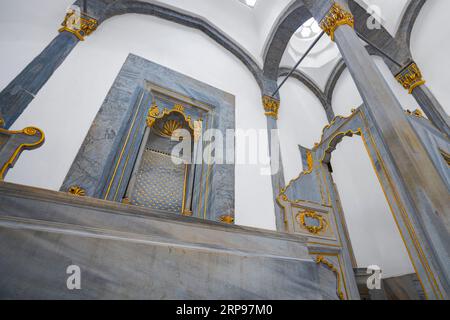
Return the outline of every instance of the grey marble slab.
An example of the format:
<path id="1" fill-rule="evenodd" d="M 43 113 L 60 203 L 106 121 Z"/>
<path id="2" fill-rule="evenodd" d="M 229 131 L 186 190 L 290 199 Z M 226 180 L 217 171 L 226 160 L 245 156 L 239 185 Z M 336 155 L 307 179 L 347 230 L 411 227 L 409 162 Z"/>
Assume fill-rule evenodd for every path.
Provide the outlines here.
<path id="1" fill-rule="evenodd" d="M 328 298 L 332 288 L 320 288 L 319 268 L 309 255 L 305 237 L 229 225 L 187 217 L 177 216 L 107 201 L 4 183 L 0 183 L 0 270 L 0 298 L 37 299 L 276 299 L 317 299 Z M 68 290 L 66 268 L 71 265 L 78 265 L 81 270 L 81 290 Z"/>

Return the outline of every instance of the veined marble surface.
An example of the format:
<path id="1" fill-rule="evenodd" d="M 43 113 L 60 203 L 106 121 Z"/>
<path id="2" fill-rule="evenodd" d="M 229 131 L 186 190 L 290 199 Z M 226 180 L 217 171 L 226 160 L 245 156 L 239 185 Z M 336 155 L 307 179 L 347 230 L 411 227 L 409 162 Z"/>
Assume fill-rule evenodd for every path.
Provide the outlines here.
<path id="1" fill-rule="evenodd" d="M 320 289 L 319 267 L 308 254 L 305 237 L 229 225 L 187 217 L 177 216 L 107 201 L 4 183 L 0 183 L 0 271 L 3 275 L 0 279 L 0 298 L 37 299 L 251 299 L 323 299 L 331 288 Z M 66 271 L 72 264 L 81 268 L 81 290 L 69 290 L 65 284 L 69 276 Z"/>

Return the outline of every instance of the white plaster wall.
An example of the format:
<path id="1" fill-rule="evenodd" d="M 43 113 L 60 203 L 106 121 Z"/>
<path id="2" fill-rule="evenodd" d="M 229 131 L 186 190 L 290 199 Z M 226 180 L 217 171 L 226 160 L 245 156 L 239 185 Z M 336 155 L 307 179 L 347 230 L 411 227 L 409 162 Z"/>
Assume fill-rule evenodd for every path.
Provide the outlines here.
<path id="1" fill-rule="evenodd" d="M 378 180 L 369 158 L 362 139 L 358 135 L 351 138 L 345 138 L 337 147 L 333 154 L 332 161 L 333 171 L 333 178 L 337 186 L 341 200 L 348 228 L 358 267 L 367 267 L 371 265 L 378 265 L 383 271 L 383 277 L 390 277 L 407 274 L 414 272 L 405 247 Z"/>
<path id="2" fill-rule="evenodd" d="M 342 115 L 346 116 L 350 114 L 352 108 L 359 107 L 363 102 L 358 92 L 355 84 L 347 68 L 345 69 L 340 78 L 333 95 L 333 109 L 336 115 Z M 372 58 L 397 98 L 404 110 L 410 110 L 421 109 L 414 97 L 407 92 L 396 80 L 384 62 L 383 59 L 377 56 L 372 56 Z"/>
<path id="3" fill-rule="evenodd" d="M 351 112 L 351 109 L 358 107 L 362 104 L 362 99 L 359 94 L 357 90 L 356 86 L 348 70 L 349 69 L 345 69 L 338 81 L 334 90 L 332 100 L 332 107 L 335 114 L 336 115 L 348 116 Z"/>
<path id="4" fill-rule="evenodd" d="M 345 138 L 338 146 L 332 157 L 333 176 L 339 192 L 358 266 L 365 267 L 374 264 L 382 268 L 384 277 L 391 277 L 414 272 L 404 245 L 375 172 L 372 166 L 361 137 L 355 136 L 351 138 Z M 338 82 L 333 97 L 333 109 L 336 114 L 349 116 L 351 108 L 358 106 L 363 102 L 347 69 L 345 70 Z M 404 109 L 408 108 L 415 103 L 410 96 L 403 92 L 401 87 L 396 85 L 395 80 L 381 59 L 374 57 L 376 63 L 399 99 Z"/>
<path id="5" fill-rule="evenodd" d="M 2 32 L 0 32 L 0 71 L 0 90 L 7 86 L 10 81 L 17 75 L 18 70 L 21 70 L 38 55 L 53 38 L 57 35 L 57 31 L 64 17 L 64 13 L 69 6 L 75 1 L 71 0 L 18 0 L 12 1 L 4 0 L 0 0 L 0 23 Z"/>
<path id="6" fill-rule="evenodd" d="M 255 16 L 254 20 L 256 29 L 258 33 L 258 37 L 260 48 L 260 56 L 263 58 L 264 51 L 266 46 L 268 45 L 269 37 L 271 34 L 275 25 L 280 17 L 285 11 L 295 0 L 275 0 L 277 1 L 258 0 L 254 8 L 252 9 Z"/>
<path id="7" fill-rule="evenodd" d="M 204 18 L 214 25 L 220 30 L 248 51 L 251 56 L 262 66 L 262 61 L 260 53 L 261 42 L 258 36 L 259 32 L 256 26 L 255 19 L 255 13 L 254 8 L 249 7 L 237 0 L 172 0 L 143 0 L 146 2 L 160 3 L 165 5 L 181 9 L 184 11 Z"/>
<path id="8" fill-rule="evenodd" d="M 325 112 L 318 98 L 302 83 L 295 79 L 290 78 L 280 90 L 281 104 L 278 123 L 281 151 L 283 160 L 285 180 L 288 182 L 298 176 L 303 170 L 301 156 L 298 145 L 311 149 L 315 142 L 319 142 L 322 132 L 323 127 L 328 123 Z"/>
<path id="9" fill-rule="evenodd" d="M 20 118 L 13 125 L 12 129 L 18 129 L 35 124 L 46 132 L 46 142 L 42 147 L 31 152 L 24 152 L 15 166 L 7 176 L 6 181 L 55 190 L 59 189 L 82 142 L 111 85 L 129 53 L 133 53 L 226 91 L 236 96 L 236 128 L 247 128 L 266 129 L 266 121 L 262 110 L 260 90 L 251 74 L 240 61 L 200 32 L 154 17 L 139 15 L 125 15 L 109 19 L 92 35 L 85 42 L 80 42 L 39 93 Z M 236 224 L 272 229 L 275 227 L 270 176 L 262 176 L 258 165 L 241 165 L 236 167 Z M 60 10 L 52 10 L 52 16 L 27 16 L 28 25 L 15 24 L 17 38 L 20 42 L 8 41 L 8 52 L 1 52 L 0 69 L 7 68 L 10 64 L 15 66 L 15 72 L 10 72 L 6 80 L 2 73 L 2 82 L 5 86 L 25 65 L 27 60 L 39 52 L 49 42 L 51 37 L 43 37 L 33 42 L 33 34 L 28 30 L 30 25 L 40 25 L 45 31 L 53 36 L 66 7 L 61 6 Z M 2 12 L 6 9 L 14 13 L 26 0 L 2 3 Z M 25 54 L 26 58 L 20 53 L 23 47 L 22 42 L 34 50 L 32 54 Z M 5 32 L 0 34 L 0 41 L 2 45 L 11 38 Z M 0 26 L 3 30 L 11 25 L 5 26 L 1 19 Z"/>
<path id="10" fill-rule="evenodd" d="M 450 93 L 447 78 L 450 73 L 450 41 L 447 40 L 450 38 L 450 29 L 448 26 L 448 13 L 450 10 L 450 1 L 446 0 L 435 0 L 431 1 L 427 1 L 420 12 L 413 29 L 411 40 L 411 47 L 412 55 L 422 72 L 424 78 L 427 82 L 426 84 L 440 102 L 447 114 L 450 114 Z"/>
<path id="11" fill-rule="evenodd" d="M 393 36 L 395 36 L 402 17 L 407 6 L 411 0 L 356 0 L 356 2 L 366 9 L 370 13 L 375 12 L 378 17 L 378 14 L 382 24 L 389 33 Z"/>

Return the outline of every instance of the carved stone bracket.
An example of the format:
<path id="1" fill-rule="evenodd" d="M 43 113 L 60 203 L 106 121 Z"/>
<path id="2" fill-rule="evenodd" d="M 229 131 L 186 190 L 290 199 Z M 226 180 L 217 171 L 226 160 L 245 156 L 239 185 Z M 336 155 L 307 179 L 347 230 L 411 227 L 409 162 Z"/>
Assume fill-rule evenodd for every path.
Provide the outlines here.
<path id="1" fill-rule="evenodd" d="M 9 168 L 12 168 L 23 150 L 29 150 L 37 148 L 41 146 L 45 140 L 45 136 L 42 130 L 34 127 L 28 127 L 19 131 L 11 131 L 0 128 L 0 180 L 3 180 Z"/>

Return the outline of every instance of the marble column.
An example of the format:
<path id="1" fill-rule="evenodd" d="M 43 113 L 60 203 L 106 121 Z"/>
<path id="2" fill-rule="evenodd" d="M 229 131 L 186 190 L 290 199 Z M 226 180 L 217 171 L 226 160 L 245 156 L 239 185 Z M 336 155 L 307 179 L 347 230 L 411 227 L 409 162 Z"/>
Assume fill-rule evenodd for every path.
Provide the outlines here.
<path id="1" fill-rule="evenodd" d="M 396 76 L 397 81 L 407 90 L 409 94 L 412 94 L 430 121 L 441 131 L 449 136 L 450 136 L 450 131 L 449 118 L 441 105 L 431 92 L 425 85 L 425 81 L 419 68 L 415 62 L 410 62 L 407 66 L 400 71 Z"/>
<path id="2" fill-rule="evenodd" d="M 273 198 L 275 210 L 276 225 L 277 231 L 286 232 L 284 213 L 281 207 L 277 203 L 277 198 L 282 188 L 285 188 L 285 181 L 280 147 L 279 142 L 277 122 L 278 116 L 278 112 L 280 105 L 280 101 L 276 98 L 266 95 L 263 98 L 263 103 L 265 114 L 267 118 L 267 128 L 269 148 L 269 153 L 271 164 L 271 177 L 273 194 Z M 272 148 L 278 144 L 278 148 L 276 151 Z M 277 138 L 277 142 L 273 140 Z"/>
<path id="3" fill-rule="evenodd" d="M 60 32 L 44 50 L 26 66 L 24 70 L 14 79 L 9 84 L 0 94 L 0 119 L 3 119 L 5 128 L 9 128 L 14 122 L 19 117 L 52 75 L 70 53 L 79 41 L 84 40 L 84 37 L 92 33 L 97 28 L 97 20 L 84 14 L 81 14 L 74 11 L 69 11 L 66 16 L 59 31 Z"/>
<path id="4" fill-rule="evenodd" d="M 430 90 L 426 85 L 421 85 L 413 90 L 412 94 L 428 118 L 439 130 L 445 134 L 450 137 L 450 119 L 445 111 L 442 106 Z"/>
<path id="5" fill-rule="evenodd" d="M 405 211 L 405 221 L 409 222 L 408 231 L 414 242 L 409 248 L 412 261 L 416 268 L 428 297 L 432 299 L 444 299 L 450 297 L 450 242 L 450 219 L 449 192 L 442 178 L 434 166 L 430 157 L 405 115 L 399 102 L 359 39 L 353 29 L 353 16 L 345 9 L 338 4 L 328 0 L 304 0 L 305 4 L 322 27 L 337 44 L 345 62 L 354 80 L 358 90 L 370 114 L 374 126 L 379 133 L 392 161 L 394 170 L 390 174 L 397 175 L 403 183 L 397 186 L 399 200 Z"/>
<path id="6" fill-rule="evenodd" d="M 197 120 L 194 122 L 193 147 L 192 154 L 192 158 L 189 172 L 186 192 L 185 197 L 184 208 L 183 206 L 182 214 L 186 216 L 192 216 L 193 214 L 192 205 L 191 207 L 192 202 L 195 184 L 195 173 L 197 168 L 197 164 L 201 164 L 202 160 L 202 156 L 203 152 L 201 144 L 203 133 L 203 120 Z"/>

